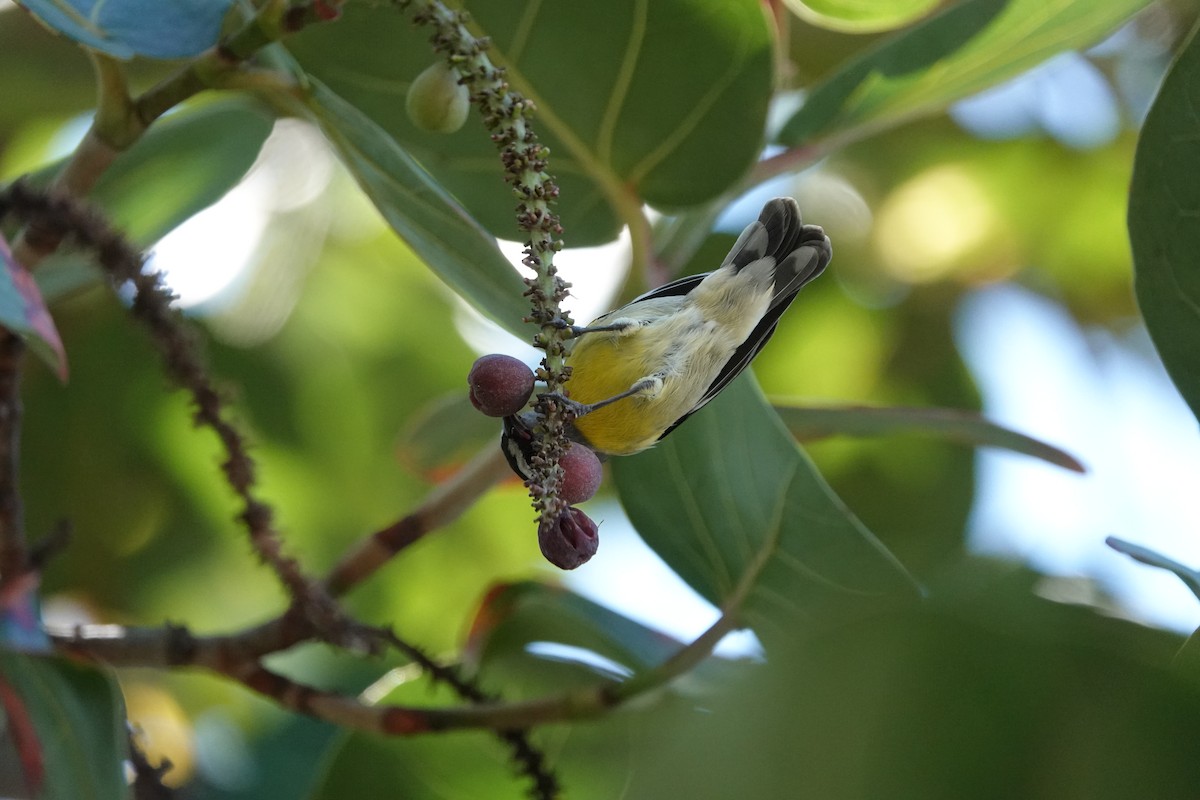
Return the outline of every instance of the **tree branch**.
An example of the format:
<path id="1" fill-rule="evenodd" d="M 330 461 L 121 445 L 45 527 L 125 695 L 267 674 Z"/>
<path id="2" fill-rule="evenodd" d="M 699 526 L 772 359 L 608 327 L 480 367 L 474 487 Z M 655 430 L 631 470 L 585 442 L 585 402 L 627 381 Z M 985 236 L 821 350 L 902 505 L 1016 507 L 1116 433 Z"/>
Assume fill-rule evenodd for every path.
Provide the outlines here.
<path id="1" fill-rule="evenodd" d="M 388 526 L 369 536 L 344 555 L 325 580 L 326 589 L 335 597 L 342 595 L 371 575 L 393 557 L 431 531 L 446 525 L 461 515 L 471 504 L 510 472 L 501 450 L 491 443 L 450 478 L 436 487 L 415 510 Z"/>
<path id="2" fill-rule="evenodd" d="M 25 345 L 18 336 L 0 328 L 0 595 L 21 578 L 29 569 L 23 510 L 19 484 L 20 438 L 22 411 L 20 395 L 20 371 Z"/>

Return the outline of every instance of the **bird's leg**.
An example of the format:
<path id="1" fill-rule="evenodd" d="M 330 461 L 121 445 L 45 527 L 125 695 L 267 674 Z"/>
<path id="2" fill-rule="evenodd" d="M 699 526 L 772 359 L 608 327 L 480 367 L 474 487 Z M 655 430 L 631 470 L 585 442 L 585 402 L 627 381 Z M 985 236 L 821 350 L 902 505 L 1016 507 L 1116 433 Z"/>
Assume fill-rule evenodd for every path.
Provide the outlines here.
<path id="1" fill-rule="evenodd" d="M 557 329 L 569 331 L 572 339 L 587 333 L 608 332 L 627 333 L 637 329 L 642 323 L 636 320 L 625 318 L 618 318 L 607 324 L 594 326 L 580 326 L 568 324 L 559 317 L 552 323 Z"/>
<path id="2" fill-rule="evenodd" d="M 661 391 L 663 383 L 662 377 L 657 375 L 651 375 L 638 380 L 628 389 L 616 395 L 594 403 L 581 403 L 556 393 L 543 394 L 539 397 L 550 399 L 563 405 L 577 418 L 593 412 L 625 398 L 637 395 L 644 395 L 655 396 Z"/>

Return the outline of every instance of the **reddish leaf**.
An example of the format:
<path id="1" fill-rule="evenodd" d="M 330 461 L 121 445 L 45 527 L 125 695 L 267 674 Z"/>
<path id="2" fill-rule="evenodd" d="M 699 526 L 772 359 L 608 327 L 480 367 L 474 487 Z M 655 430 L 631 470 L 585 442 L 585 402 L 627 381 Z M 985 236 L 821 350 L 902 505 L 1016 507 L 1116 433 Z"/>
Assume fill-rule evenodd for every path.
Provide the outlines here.
<path id="1" fill-rule="evenodd" d="M 35 281 L 29 271 L 16 261 L 6 241 L 0 234 L 0 292 L 0 324 L 23 337 L 34 352 L 52 367 L 61 380 L 66 381 L 68 372 L 65 351 L 60 337 Z"/>
<path id="2" fill-rule="evenodd" d="M 11 685 L 0 676 L 0 704 L 3 708 L 6 721 L 6 727 L 16 749 L 26 787 L 30 794 L 36 796 L 41 792 L 44 776 L 44 764 L 41 745 L 32 719 L 21 698 Z"/>

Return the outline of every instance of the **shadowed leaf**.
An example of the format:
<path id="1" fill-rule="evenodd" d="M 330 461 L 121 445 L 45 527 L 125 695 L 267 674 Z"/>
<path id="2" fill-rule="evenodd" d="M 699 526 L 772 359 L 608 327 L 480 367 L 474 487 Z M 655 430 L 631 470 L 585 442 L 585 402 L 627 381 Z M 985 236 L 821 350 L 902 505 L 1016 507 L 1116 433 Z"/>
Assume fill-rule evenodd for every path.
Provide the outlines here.
<path id="1" fill-rule="evenodd" d="M 123 704 L 114 683 L 99 670 L 57 658 L 33 656 L 0 650 L 0 677 L 13 697 L 18 698 L 32 726 L 46 771 L 39 800 L 113 800 L 129 797 L 122 764 L 127 752 Z"/>
<path id="2" fill-rule="evenodd" d="M 321 128 L 359 184 L 389 224 L 443 281 L 487 316 L 516 335 L 527 336 L 522 320 L 528 310 L 524 283 L 497 247 L 494 237 L 476 223 L 469 213 L 379 126 L 320 82 L 312 81 L 308 104 Z"/>
<path id="3" fill-rule="evenodd" d="M 737 613 L 762 636 L 784 633 L 819 607 L 868 603 L 883 597 L 915 596 L 916 588 L 906 571 L 837 498 L 796 444 L 750 378 L 743 376 L 653 449 L 633 457 L 614 459 L 612 469 L 623 505 L 643 539 L 700 594 L 725 611 Z"/>
<path id="4" fill-rule="evenodd" d="M 438 481 L 454 471 L 490 442 L 498 447 L 500 428 L 499 420 L 481 414 L 471 403 L 465 387 L 462 391 L 445 395 L 426 405 L 409 418 L 397 441 L 396 450 L 398 458 L 408 469 L 425 479 Z"/>
<path id="5" fill-rule="evenodd" d="M 464 652 L 464 660 L 476 668 L 485 667 L 488 659 L 503 651 L 521 650 L 531 642 L 549 641 L 594 652 L 634 670 L 656 666 L 682 647 L 681 643 L 568 590 L 532 581 L 497 585 L 487 594 L 476 613 Z"/>
<path id="6" fill-rule="evenodd" d="M 1200 420 L 1200 351 L 1195 344 L 1200 338 L 1200 267 L 1195 256 L 1200 246 L 1200 184 L 1194 179 L 1200 167 L 1200 57 L 1200 40 L 1194 34 L 1169 72 L 1146 119 L 1139 140 L 1130 190 L 1128 224 L 1134 259 L 1136 296 L 1151 337 L 1171 378 L 1193 412 Z"/>
<path id="7" fill-rule="evenodd" d="M 615 206 L 649 203 L 663 209 L 690 206 L 720 195 L 750 167 L 759 152 L 772 85 L 772 36 L 759 0 L 578 0 L 568 3 L 529 3 L 522 0 L 497 0 L 471 6 L 473 33 L 490 37 L 489 57 L 507 69 L 506 80 L 536 103 L 534 123 L 540 139 L 551 149 L 550 168 L 562 190 L 559 209 L 569 245 L 605 243 L 616 236 L 625 215 Z M 404 111 L 408 85 L 435 59 L 425 30 L 415 29 L 395 8 L 350 5 L 337 25 L 311 27 L 287 43 L 302 65 L 389 133 L 493 233 L 510 239 L 516 235 L 510 192 L 503 188 L 500 161 L 475 117 L 454 135 L 432 134 L 417 130 Z M 565 60 L 587 68 L 565 68 Z"/>

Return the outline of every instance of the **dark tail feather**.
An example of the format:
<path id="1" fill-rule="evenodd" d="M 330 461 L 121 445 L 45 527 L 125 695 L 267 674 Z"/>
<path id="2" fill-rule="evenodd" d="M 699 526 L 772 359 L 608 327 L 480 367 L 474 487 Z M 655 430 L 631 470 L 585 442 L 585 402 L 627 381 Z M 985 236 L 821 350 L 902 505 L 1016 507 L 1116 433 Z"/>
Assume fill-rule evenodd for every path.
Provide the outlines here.
<path id="1" fill-rule="evenodd" d="M 803 286 L 821 273 L 832 258 L 831 243 L 819 226 L 803 224 L 798 206 L 793 198 L 774 198 L 766 203 L 758 220 L 746 227 L 721 266 L 733 265 L 738 270 L 766 256 L 776 260 L 775 298 L 772 305 L 789 302 Z"/>
<path id="2" fill-rule="evenodd" d="M 765 254 L 776 258 L 775 285 L 775 294 L 772 305 L 789 304 L 803 286 L 821 274 L 832 259 L 832 249 L 831 242 L 821 227 L 803 224 L 797 204 L 790 198 L 777 198 L 767 203 L 760 217 L 769 241 Z"/>

